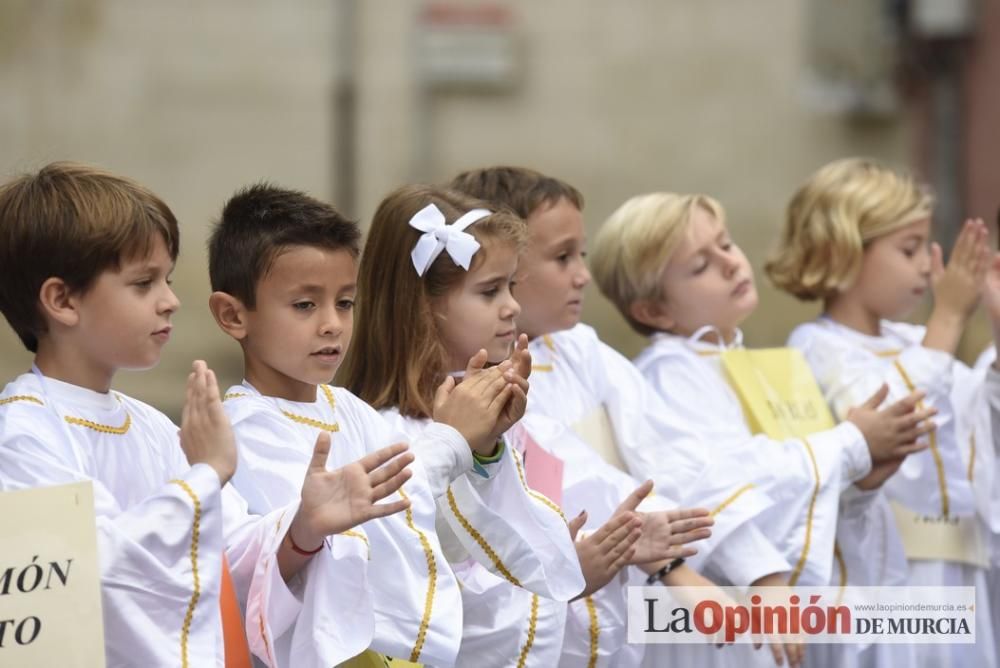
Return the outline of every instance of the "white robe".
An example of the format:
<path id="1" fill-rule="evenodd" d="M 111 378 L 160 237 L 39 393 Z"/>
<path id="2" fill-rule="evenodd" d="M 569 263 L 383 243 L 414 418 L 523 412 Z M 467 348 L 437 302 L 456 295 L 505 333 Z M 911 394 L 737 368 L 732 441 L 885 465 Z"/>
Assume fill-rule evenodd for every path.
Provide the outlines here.
<path id="1" fill-rule="evenodd" d="M 269 665 L 302 666 L 333 665 L 364 649 L 370 629 L 340 613 L 335 597 L 312 585 L 343 567 L 327 554 L 317 555 L 287 587 L 280 576 L 275 556 L 298 504 L 291 504 L 265 517 L 248 516 L 245 503 L 230 485 L 220 489 L 218 474 L 206 464 L 189 466 L 179 445 L 176 426 L 165 416 L 146 404 L 117 393 L 104 394 L 27 373 L 8 384 L 0 395 L 0 490 L 11 490 L 91 480 L 94 488 L 106 653 L 108 666 L 181 666 L 184 646 L 191 666 L 223 665 L 224 658 L 219 597 L 223 553 L 228 560 L 235 588 L 247 615 L 246 629 L 252 652 Z"/>
<path id="2" fill-rule="evenodd" d="M 996 358 L 996 347 L 991 345 L 980 356 L 975 366 L 976 370 L 986 375 L 983 391 L 990 406 L 989 418 L 993 449 L 1000 460 L 1000 373 L 992 366 Z M 992 535 L 991 568 L 988 577 L 988 589 L 991 602 L 1000 600 L 1000 534 L 994 525 Z M 992 608 L 994 642 L 996 655 L 1000 657 L 1000 604 L 994 604 Z M 992 511 L 993 520 L 1000 518 L 1000 507 Z"/>
<path id="3" fill-rule="evenodd" d="M 367 567 L 367 578 L 359 577 L 356 571 L 345 570 L 343 576 L 329 582 L 330 592 L 343 597 L 345 608 L 362 619 L 375 620 L 371 649 L 389 656 L 439 666 L 452 666 L 460 644 L 461 601 L 457 583 L 449 568 L 435 531 L 435 504 L 422 466 L 414 464 L 412 477 L 402 489 L 411 502 L 409 511 L 370 521 L 333 539 L 333 549 L 360 556 Z M 246 384 L 232 387 L 225 394 L 224 407 L 232 422 L 239 449 L 239 464 L 232 483 L 244 495 L 252 511 L 264 513 L 297 498 L 318 435 L 324 430 L 331 432 L 331 450 L 327 465 L 331 470 L 345 466 L 382 447 L 402 441 L 374 410 L 344 388 L 318 387 L 316 402 L 303 403 L 262 396 Z M 436 440 L 444 446 L 438 451 L 449 452 L 448 439 L 469 450 L 460 434 L 441 425 Z M 386 502 L 402 498 L 396 492 Z"/>
<path id="4" fill-rule="evenodd" d="M 780 549 L 788 562 L 798 566 L 797 584 L 825 586 L 830 583 L 834 560 L 834 544 L 840 495 L 845 488 L 866 475 L 871 470 L 871 459 L 863 435 L 852 423 L 844 423 L 831 430 L 812 435 L 807 439 L 778 440 L 751 433 L 738 397 L 726 381 L 721 363 L 721 348 L 715 345 L 662 333 L 634 361 L 639 370 L 658 392 L 673 417 L 686 425 L 711 447 L 710 455 L 720 461 L 740 461 L 740 467 L 777 503 L 763 517 L 761 526 L 765 526 L 768 539 Z"/>
<path id="5" fill-rule="evenodd" d="M 588 516 L 580 537 L 598 528 L 611 517 L 615 510 L 641 483 L 626 473 L 610 465 L 563 423 L 539 414 L 532 414 L 525 417 L 512 431 L 511 437 L 518 452 L 523 452 L 523 444 L 517 443 L 527 434 L 539 447 L 563 461 L 561 508 L 566 517 L 574 517 L 586 509 Z M 646 576 L 637 568 L 627 568 L 592 596 L 569 603 L 559 666 L 568 667 L 586 665 L 621 668 L 641 665 L 644 645 L 627 645 L 627 587 L 643 584 Z M 672 509 L 677 507 L 664 497 L 653 494 L 640 504 L 639 511 L 652 512 Z M 528 459 L 524 467 L 530 467 L 533 463 Z"/>
<path id="6" fill-rule="evenodd" d="M 972 403 L 976 421 L 974 429 L 975 437 L 987 456 L 994 457 L 995 466 L 992 470 L 993 495 L 980 511 L 989 518 L 989 525 L 993 538 L 992 560 L 994 564 L 1000 564 L 1000 372 L 993 365 L 996 359 L 996 347 L 991 345 L 980 356 L 975 365 L 975 375 L 971 377 L 970 385 L 973 390 Z M 975 482 L 977 486 L 981 485 L 981 480 L 977 478 Z M 986 410 L 980 409 L 983 404 L 987 406 Z M 981 460 L 975 463 L 980 465 Z"/>
<path id="7" fill-rule="evenodd" d="M 862 433 L 848 421 L 831 430 L 812 435 L 808 441 L 817 466 L 815 472 L 802 439 L 777 440 L 750 432 L 740 400 L 725 378 L 721 354 L 725 347 L 667 334 L 658 334 L 634 361 L 641 372 L 659 392 L 669 409 L 711 445 L 719 458 L 737 461 L 747 470 L 753 470 L 758 483 L 779 503 L 766 513 L 767 537 L 780 547 L 789 563 L 805 558 L 799 585 L 839 586 L 902 583 L 907 566 L 896 532 L 883 532 L 876 527 L 892 526 L 893 518 L 888 503 L 875 492 L 864 492 L 851 485 L 871 471 L 871 458 Z M 849 657 L 861 649 L 843 644 L 823 647 L 809 646 L 810 658 L 820 664 L 852 665 Z M 809 504 L 813 506 L 812 521 L 808 521 Z M 735 346 L 741 345 L 741 334 Z"/>
<path id="8" fill-rule="evenodd" d="M 536 416 L 543 416 L 570 427 L 590 424 L 595 411 L 606 411 L 619 454 L 635 480 L 654 479 L 657 495 L 672 506 L 704 507 L 717 511 L 711 539 L 697 543 L 699 553 L 687 563 L 718 583 L 746 586 L 762 576 L 792 569 L 786 560 L 753 522 L 776 502 L 732 465 L 727 469 L 712 461 L 704 443 L 682 422 L 672 417 L 655 391 L 629 361 L 600 341 L 592 328 L 581 324 L 571 329 L 534 339 L 529 346 L 533 361 L 526 426 Z M 707 646 L 652 645 L 645 648 L 645 665 L 660 665 L 664 662 L 702 661 L 714 665 L 747 664 L 769 665 L 770 653 L 754 651 L 745 645 L 718 650 Z M 612 504 L 594 495 L 583 502 L 589 512 L 594 507 L 605 511 L 590 519 L 596 527 Z M 619 480 L 619 493 L 626 486 Z M 559 457 L 570 459 L 568 451 Z"/>
<path id="9" fill-rule="evenodd" d="M 980 390 L 984 374 L 976 374 L 946 353 L 922 346 L 925 328 L 908 324 L 882 321 L 880 336 L 867 336 L 824 317 L 795 328 L 787 343 L 802 350 L 836 417 L 843 420 L 848 409 L 863 402 L 885 382 L 890 386 L 886 406 L 908 395 L 913 387 L 927 392 L 923 404 L 937 409 L 935 432 L 928 439 L 934 447 L 906 458 L 899 471 L 883 486 L 885 496 L 918 514 L 937 516 L 966 517 L 977 515 L 984 529 L 989 526 L 989 511 L 998 492 L 992 482 L 996 465 L 995 453 L 990 448 L 972 447 L 973 443 L 990 442 L 992 435 L 978 431 L 985 422 L 976 418 L 985 408 Z M 927 560 L 910 560 L 906 584 L 930 586 L 964 585 L 977 587 L 977 645 L 925 645 L 913 647 L 916 663 L 927 666 L 958 665 L 997 666 L 990 617 L 990 602 L 985 592 L 985 570 L 964 563 Z"/>
<path id="10" fill-rule="evenodd" d="M 438 530 L 462 587 L 463 614 L 462 645 L 455 665 L 482 667 L 514 665 L 548 667 L 558 662 L 568 601 L 582 590 L 584 583 L 575 550 L 564 518 L 555 504 L 527 488 L 521 461 L 506 438 L 502 455 L 497 463 L 476 466 L 482 471 L 438 468 L 444 477 L 434 486 L 443 490 L 438 500 Z M 436 427 L 430 420 L 402 417 L 395 408 L 381 411 L 384 417 L 413 441 L 424 438 L 427 430 Z"/>

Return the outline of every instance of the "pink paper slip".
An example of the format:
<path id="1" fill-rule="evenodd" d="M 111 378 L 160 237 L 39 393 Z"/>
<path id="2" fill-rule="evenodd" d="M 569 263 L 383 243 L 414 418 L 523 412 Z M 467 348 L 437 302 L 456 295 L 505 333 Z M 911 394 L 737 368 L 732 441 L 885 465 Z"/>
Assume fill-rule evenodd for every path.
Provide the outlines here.
<path id="1" fill-rule="evenodd" d="M 559 458 L 551 454 L 538 445 L 530 435 L 525 430 L 524 435 L 524 455 L 527 483 L 530 488 L 544 495 L 556 504 L 561 505 L 564 462 Z"/>

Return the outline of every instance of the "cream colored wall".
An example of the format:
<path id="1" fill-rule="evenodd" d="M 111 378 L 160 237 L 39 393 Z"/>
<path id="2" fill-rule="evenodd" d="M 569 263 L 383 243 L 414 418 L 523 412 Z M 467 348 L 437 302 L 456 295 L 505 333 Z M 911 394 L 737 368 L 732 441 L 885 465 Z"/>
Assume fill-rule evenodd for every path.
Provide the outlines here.
<path id="1" fill-rule="evenodd" d="M 908 161 L 908 125 L 904 120 L 863 126 L 808 109 L 803 102 L 805 3 L 789 0 L 742 3 L 663 0 L 532 2 L 510 2 L 516 18 L 515 33 L 521 44 L 522 82 L 511 94 L 448 94 L 435 97 L 429 131 L 434 154 L 420 177 L 444 181 L 463 169 L 501 163 L 529 166 L 570 181 L 585 194 L 587 227 L 592 234 L 618 205 L 632 195 L 655 190 L 698 191 L 718 197 L 727 208 L 736 238 L 759 269 L 781 223 L 785 201 L 807 174 L 828 160 L 858 152 L 904 166 Z M 361 34 L 368 45 L 383 36 L 381 48 L 364 51 L 361 74 L 367 81 L 361 101 L 363 159 L 360 172 L 361 202 L 368 213 L 382 194 L 409 175 L 414 126 L 410 118 L 415 96 L 405 75 L 410 69 L 412 11 L 385 12 L 389 0 L 364 3 Z M 749 343 L 780 344 L 794 324 L 815 314 L 816 308 L 776 294 L 759 275 L 763 306 L 745 326 Z M 611 343 L 630 356 L 643 344 L 596 289 L 590 289 L 584 316 Z"/>
<path id="2" fill-rule="evenodd" d="M 329 104 L 332 81 L 331 34 L 334 28 L 334 7 L 329 1 L 298 2 L 293 12 L 286 3 L 250 3 L 227 0 L 206 3 L 190 1 L 163 3 L 127 0 L 90 0 L 84 12 L 48 3 L 26 3 L 16 14 L 10 3 L 0 4 L 0 26 L 20 43 L 0 51 L 0 169 L 3 178 L 61 158 L 93 162 L 135 178 L 152 188 L 172 207 L 182 226 L 182 249 L 174 284 L 182 303 L 173 337 L 158 368 L 146 373 L 123 373 L 115 385 L 178 415 L 187 368 L 194 357 L 206 357 L 226 381 L 238 381 L 241 371 L 237 348 L 218 331 L 207 310 L 208 284 L 204 247 L 210 221 L 234 189 L 262 178 L 328 195 L 330 178 Z M 6 379 L 24 370 L 31 360 L 6 326 L 0 334 L 0 376 Z"/>
<path id="3" fill-rule="evenodd" d="M 445 180 L 463 168 L 500 163 L 528 165 L 568 180 L 584 192 L 590 232 L 627 196 L 655 189 L 709 192 L 726 203 L 736 237 L 758 266 L 778 228 L 785 199 L 804 175 L 828 159 L 860 152 L 905 165 L 910 141 L 906 122 L 860 127 L 808 110 L 801 101 L 804 18 L 799 0 L 764 0 L 754 3 L 667 0 L 511 1 L 521 72 L 519 84 L 506 94 L 456 92 L 434 97 L 425 129 L 415 117 L 417 94 L 413 74 L 415 0 L 361 0 L 356 18 L 358 105 L 357 216 L 365 221 L 385 192 L 410 179 Z M 133 176 L 156 190 L 173 207 L 184 227 L 176 285 L 184 306 L 176 318 L 175 338 L 156 371 L 123 375 L 118 387 L 177 413 L 186 366 L 193 357 L 206 357 L 226 382 L 236 380 L 241 369 L 235 347 L 218 332 L 205 307 L 208 291 L 203 247 L 208 223 L 234 188 L 264 177 L 329 198 L 333 194 L 331 98 L 336 71 L 337 2 L 137 2 L 133 0 L 93 0 L 62 5 L 10 1 L 0 5 L 0 170 L 3 177 L 59 159 L 85 160 Z M 815 312 L 763 289 L 764 307 L 747 325 L 751 343 L 780 343 L 791 325 Z M 641 343 L 593 289 L 584 314 L 609 341 L 631 355 Z M 5 379 L 26 368 L 29 358 L 6 328 L 0 334 L 0 374 Z M 415 166 L 417 132 L 424 132 L 431 149 L 427 163 Z"/>

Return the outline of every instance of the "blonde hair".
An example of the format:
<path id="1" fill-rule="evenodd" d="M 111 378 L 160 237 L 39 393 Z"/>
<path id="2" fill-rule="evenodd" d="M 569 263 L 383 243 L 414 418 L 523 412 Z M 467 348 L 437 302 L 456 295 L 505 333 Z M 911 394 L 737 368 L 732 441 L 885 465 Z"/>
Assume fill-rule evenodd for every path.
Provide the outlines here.
<path id="1" fill-rule="evenodd" d="M 775 286 L 803 300 L 829 299 L 851 285 L 860 269 L 866 244 L 899 228 L 930 217 L 933 209 L 933 196 L 908 174 L 894 171 L 870 159 L 848 158 L 829 163 L 820 169 L 795 193 L 788 206 L 785 226 L 779 246 L 765 266 L 765 271 Z"/>
<path id="2" fill-rule="evenodd" d="M 603 224 L 592 245 L 591 266 L 592 273 L 601 292 L 612 302 L 633 329 L 647 337 L 657 331 L 634 318 L 629 311 L 632 305 L 641 300 L 655 301 L 663 298 L 661 277 L 667 265 L 690 226 L 691 215 L 695 207 L 701 207 L 724 223 L 726 214 L 720 203 L 711 197 L 699 194 L 679 194 L 660 192 L 633 197 L 620 206 Z"/>

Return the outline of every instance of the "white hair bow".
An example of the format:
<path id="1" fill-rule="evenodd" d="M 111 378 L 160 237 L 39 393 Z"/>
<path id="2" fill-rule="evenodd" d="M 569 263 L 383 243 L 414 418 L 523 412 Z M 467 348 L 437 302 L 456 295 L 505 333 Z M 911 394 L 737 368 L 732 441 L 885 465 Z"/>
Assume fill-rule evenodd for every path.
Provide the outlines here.
<path id="1" fill-rule="evenodd" d="M 445 216 L 433 202 L 417 212 L 409 221 L 410 226 L 424 233 L 418 240 L 411 253 L 411 258 L 418 275 L 423 275 L 442 251 L 446 250 L 454 262 L 468 271 L 473 255 L 481 248 L 479 243 L 471 234 L 464 232 L 466 228 L 485 217 L 491 215 L 491 211 L 484 209 L 473 209 L 464 214 L 450 225 L 446 224 Z"/>

